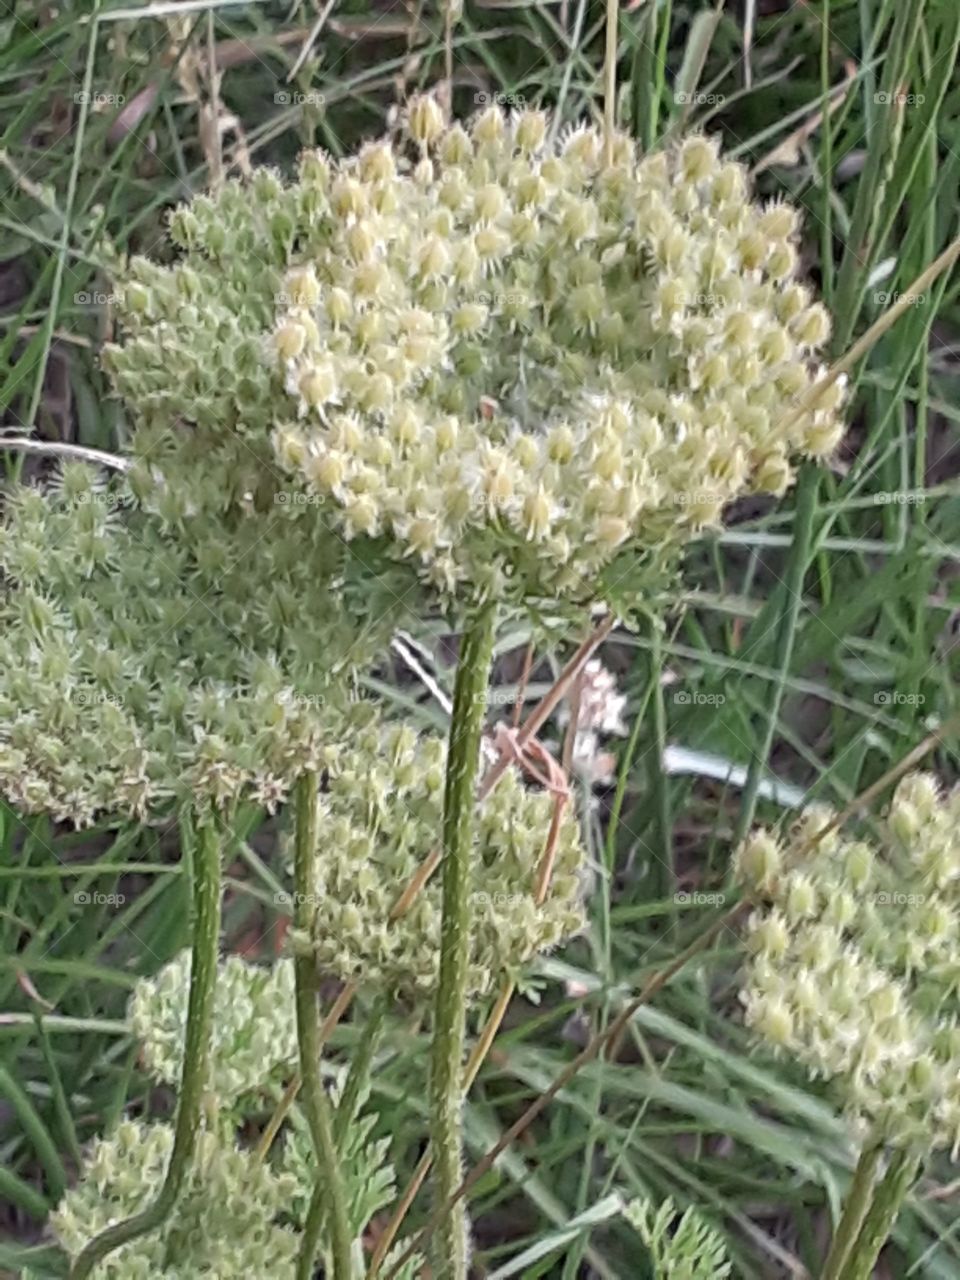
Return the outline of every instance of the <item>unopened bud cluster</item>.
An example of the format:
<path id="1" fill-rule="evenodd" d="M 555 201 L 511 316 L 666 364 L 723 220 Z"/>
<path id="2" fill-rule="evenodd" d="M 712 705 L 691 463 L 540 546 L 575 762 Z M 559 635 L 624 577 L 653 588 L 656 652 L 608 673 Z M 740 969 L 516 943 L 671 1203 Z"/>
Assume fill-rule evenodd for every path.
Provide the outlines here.
<path id="1" fill-rule="evenodd" d="M 446 742 L 433 734 L 419 736 L 408 726 L 371 724 L 341 753 L 321 796 L 316 867 L 317 898 L 312 938 L 298 940 L 298 946 L 311 946 L 322 970 L 378 990 L 392 990 L 411 997 L 433 990 L 437 979 L 441 925 L 441 884 L 433 876 L 402 916 L 390 919 L 398 897 L 433 850 L 441 832 Z M 542 906 L 536 903 L 537 876 L 554 802 L 549 793 L 527 790 L 515 769 L 510 769 L 479 808 L 471 863 L 469 989 L 472 995 L 484 994 L 507 973 L 516 973 L 535 953 L 553 948 L 583 927 L 580 878 L 584 855 L 575 818 L 568 813 L 561 824 L 549 890 Z"/>
<path id="2" fill-rule="evenodd" d="M 304 768 L 320 768 L 350 714 L 349 675 L 389 634 L 390 606 L 376 625 L 363 626 L 345 604 L 343 543 L 328 537 L 325 574 L 318 553 L 305 561 L 299 536 L 284 522 L 241 522 L 232 534 L 213 522 L 201 522 L 192 540 L 164 535 L 157 520 L 144 514 L 128 492 L 105 490 L 97 472 L 82 464 L 66 463 L 53 493 L 18 486 L 7 494 L 0 540 L 0 794 L 25 813 L 41 812 L 82 826 L 100 813 L 150 816 L 178 799 L 222 806 L 246 796 L 273 808 Z"/>
<path id="3" fill-rule="evenodd" d="M 198 1155 L 189 1173 L 185 1190 L 161 1229 L 138 1238 L 110 1254 L 94 1269 L 95 1280 L 177 1280 L 181 1277 L 215 1276 L 220 1280 L 248 1280 L 252 1276 L 294 1280 L 300 1233 L 281 1224 L 291 1197 L 298 1191 L 295 1177 L 256 1160 L 252 1154 L 208 1132 L 200 1135 Z M 173 1130 L 169 1125 L 123 1121 L 109 1138 L 95 1140 L 78 1185 L 68 1192 L 50 1221 L 58 1242 L 74 1258 L 91 1238 L 113 1224 L 150 1206 L 163 1180 L 173 1145 Z"/>
<path id="4" fill-rule="evenodd" d="M 220 964 L 217 976 L 208 1087 L 225 1103 L 266 1086 L 270 1081 L 290 1073 L 297 1061 L 293 963 L 287 957 L 268 967 L 251 964 L 237 956 L 230 956 Z M 131 1000 L 129 1016 L 133 1032 L 141 1043 L 143 1066 L 160 1081 L 178 1086 L 182 1073 L 191 959 L 186 949 L 151 978 L 139 981 Z"/>
<path id="5" fill-rule="evenodd" d="M 124 271 L 125 342 L 109 354 L 116 384 L 143 423 L 134 439 L 138 488 L 174 522 L 207 505 L 217 510 L 278 487 L 277 468 L 319 499 L 316 520 L 332 519 L 346 540 L 373 540 L 443 591 L 506 597 L 591 598 L 630 565 L 658 575 L 688 538 L 718 520 L 725 504 L 747 491 L 782 493 L 791 481 L 796 456 L 827 457 L 840 441 L 840 384 L 814 391 L 830 318 L 796 277 L 797 214 L 785 204 L 752 204 L 745 169 L 721 159 L 713 142 L 698 136 L 644 157 L 629 138 L 617 135 L 608 158 L 599 132 L 586 126 L 554 136 L 549 118 L 535 110 L 506 115 L 494 105 L 465 127 L 446 124 L 436 101 L 420 97 L 409 105 L 404 139 L 370 144 L 343 161 L 309 153 L 292 185 L 266 170 L 178 210 L 170 228 L 183 258 L 170 268 L 137 259 Z"/>
<path id="6" fill-rule="evenodd" d="M 931 775 L 913 774 L 897 787 L 880 843 L 848 839 L 832 830 L 819 839 L 831 817 L 821 810 L 810 810 L 785 842 L 765 831 L 754 833 L 737 853 L 740 879 L 763 904 L 751 918 L 747 940 L 750 958 L 743 997 L 748 1023 L 770 1046 L 835 1084 L 851 1116 L 879 1138 L 894 1143 L 960 1147 L 960 1031 L 956 1016 L 956 993 L 960 979 L 960 792 L 944 798 Z"/>

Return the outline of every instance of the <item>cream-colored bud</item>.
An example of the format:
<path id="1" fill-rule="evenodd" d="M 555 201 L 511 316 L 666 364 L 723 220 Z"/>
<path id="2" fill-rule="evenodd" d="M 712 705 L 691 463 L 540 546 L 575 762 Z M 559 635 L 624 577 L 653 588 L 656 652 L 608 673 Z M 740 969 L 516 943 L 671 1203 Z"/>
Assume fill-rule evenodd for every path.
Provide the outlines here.
<path id="1" fill-rule="evenodd" d="M 485 326 L 488 316 L 488 309 L 485 305 L 478 303 L 470 303 L 459 307 L 452 317 L 452 327 L 455 332 L 466 335 L 477 333 Z"/>
<path id="2" fill-rule="evenodd" d="M 374 497 L 368 494 L 362 494 L 356 497 L 347 498 L 344 506 L 346 521 L 346 530 L 348 538 L 353 533 L 358 532 L 370 535 L 376 532 L 379 522 L 379 507 Z"/>
<path id="3" fill-rule="evenodd" d="M 510 247 L 510 239 L 506 232 L 494 226 L 486 226 L 478 229 L 473 238 L 473 243 L 480 263 L 488 263 L 497 261 L 507 253 Z"/>
<path id="4" fill-rule="evenodd" d="M 493 146 L 501 141 L 505 133 L 505 119 L 502 110 L 496 105 L 491 105 L 473 120 L 471 127 L 471 133 L 474 140 L 482 145 Z"/>
<path id="5" fill-rule="evenodd" d="M 450 254 L 447 244 L 438 236 L 431 236 L 420 246 L 417 256 L 417 272 L 421 279 L 427 280 L 442 277 L 447 273 L 450 263 Z"/>
<path id="6" fill-rule="evenodd" d="M 287 276 L 285 287 L 285 294 L 290 306 L 307 307 L 314 307 L 318 302 L 321 294 L 320 285 L 313 268 L 309 267 L 292 272 Z"/>
<path id="7" fill-rule="evenodd" d="M 364 147 L 361 151 L 359 159 L 359 170 L 364 180 L 368 182 L 385 182 L 393 178 L 396 173 L 396 165 L 392 149 L 388 143 L 372 143 Z"/>
<path id="8" fill-rule="evenodd" d="M 611 515 L 601 517 L 596 523 L 596 535 L 598 542 L 609 547 L 616 547 L 625 541 L 629 535 L 630 529 L 628 523 L 621 517 Z"/>
<path id="9" fill-rule="evenodd" d="M 341 174 L 334 182 L 331 189 L 331 204 L 335 212 L 342 217 L 359 217 L 366 213 L 368 208 L 368 201 L 367 190 L 359 180 L 349 175 Z"/>
<path id="10" fill-rule="evenodd" d="M 516 119 L 514 130 L 514 138 L 517 146 L 526 154 L 532 154 L 541 148 L 545 140 L 547 128 L 547 119 L 544 112 L 533 110 L 523 110 Z"/>
<path id="11" fill-rule="evenodd" d="M 303 326 L 293 321 L 289 321 L 280 325 L 273 336 L 278 356 L 281 360 L 288 361 L 296 359 L 304 349 L 306 336 Z"/>
<path id="12" fill-rule="evenodd" d="M 518 181 L 515 189 L 517 202 L 520 207 L 541 207 L 546 203 L 548 190 L 547 183 L 540 172 L 529 172 Z"/>
<path id="13" fill-rule="evenodd" d="M 793 350 L 793 345 L 783 330 L 778 327 L 771 327 L 761 334 L 759 348 L 760 357 L 765 365 L 772 365 L 779 364 L 787 359 Z"/>
<path id="14" fill-rule="evenodd" d="M 435 169 L 432 161 L 429 157 L 424 156 L 415 167 L 413 171 L 413 178 L 416 184 L 422 188 L 428 188 L 434 183 L 435 177 Z"/>
<path id="15" fill-rule="evenodd" d="M 786 241 L 796 233 L 798 222 L 797 211 L 784 203 L 776 203 L 765 209 L 759 220 L 759 229 L 766 236 L 775 241 Z"/>
<path id="16" fill-rule="evenodd" d="M 357 221 L 347 229 L 346 240 L 349 251 L 356 262 L 365 262 L 372 258 L 378 246 L 377 238 L 370 224 L 364 221 Z"/>
<path id="17" fill-rule="evenodd" d="M 748 937 L 748 943 L 754 954 L 762 955 L 774 962 L 786 955 L 790 942 L 790 934 L 785 919 L 777 912 L 772 912 L 767 915 L 753 920 Z"/>
<path id="18" fill-rule="evenodd" d="M 506 208 L 506 200 L 503 190 L 498 184 L 491 183 L 483 186 L 475 193 L 473 209 L 475 218 L 481 222 L 492 222 L 499 218 L 504 212 Z"/>
<path id="19" fill-rule="evenodd" d="M 335 327 L 343 324 L 350 318 L 353 308 L 349 293 L 345 289 L 334 287 L 327 292 L 325 299 L 325 310 L 330 321 Z"/>
<path id="20" fill-rule="evenodd" d="M 808 421 L 804 428 L 802 441 L 804 450 L 813 458 L 828 458 L 833 455 L 844 436 L 844 426 L 842 422 L 830 419 L 818 420 Z"/>
<path id="21" fill-rule="evenodd" d="M 806 346 L 813 348 L 817 348 L 823 345 L 830 336 L 831 326 L 829 314 L 821 304 L 815 304 L 799 314 L 791 325 L 792 331 L 800 342 Z"/>
<path id="22" fill-rule="evenodd" d="M 305 402 L 311 407 L 320 407 L 335 399 L 337 392 L 337 380 L 331 361 L 321 361 L 309 368 L 299 379 L 299 388 Z"/>
<path id="23" fill-rule="evenodd" d="M 794 872 L 789 878 L 785 908 L 788 919 L 793 922 L 798 922 L 814 915 L 817 909 L 818 901 L 816 887 L 813 881 L 807 876 Z"/>
<path id="24" fill-rule="evenodd" d="M 741 846 L 736 857 L 737 874 L 749 888 L 766 892 L 771 890 L 780 874 L 782 863 L 782 852 L 779 844 L 775 837 L 765 830 L 756 830 Z"/>
<path id="25" fill-rule="evenodd" d="M 779 496 L 786 492 L 793 479 L 793 470 L 785 453 L 773 450 L 762 457 L 756 467 L 753 478 L 753 487 L 759 493 L 767 493 Z"/>
<path id="26" fill-rule="evenodd" d="M 468 134 L 458 122 L 452 126 L 445 134 L 439 146 L 439 154 L 444 164 L 451 166 L 464 166 L 473 158 L 473 144 Z"/>
<path id="27" fill-rule="evenodd" d="M 333 493 L 340 489 L 344 482 L 347 474 L 347 458 L 338 451 L 328 450 L 319 455 L 309 457 L 305 465 L 305 473 L 309 481 L 322 492 Z"/>
<path id="28" fill-rule="evenodd" d="M 761 1035 L 776 1047 L 786 1047 L 791 1043 L 794 1027 L 794 1020 L 789 1008 L 784 1002 L 773 997 L 769 997 L 758 1001 L 751 1011 L 751 1023 Z"/>
<path id="29" fill-rule="evenodd" d="M 429 95 L 419 95 L 411 99 L 407 112 L 407 126 L 410 136 L 423 147 L 429 147 L 439 139 L 444 130 L 444 113 L 436 99 Z"/>
<path id="30" fill-rule="evenodd" d="M 785 242 L 775 244 L 771 250 L 766 262 L 766 270 L 769 277 L 773 280 L 778 282 L 789 279 L 796 272 L 798 260 L 797 252 L 793 245 Z"/>
<path id="31" fill-rule="evenodd" d="M 524 501 L 523 510 L 523 521 L 526 537 L 531 540 L 538 541 L 546 537 L 550 529 L 552 517 L 552 503 L 549 496 L 541 484 L 535 491 L 529 494 Z"/>
<path id="32" fill-rule="evenodd" d="M 689 182 L 701 182 L 715 172 L 717 161 L 716 147 L 703 136 L 691 136 L 684 141 L 680 154 L 680 166 L 684 179 Z"/>
<path id="33" fill-rule="evenodd" d="M 563 147 L 563 158 L 589 170 L 595 170 L 599 164 L 602 152 L 602 145 L 600 137 L 596 129 L 586 126 L 581 126 L 571 132 Z"/>
<path id="34" fill-rule="evenodd" d="M 742 201 L 745 197 L 746 184 L 743 167 L 734 163 L 726 163 L 721 166 L 714 179 L 711 190 L 711 197 L 715 204 Z"/>

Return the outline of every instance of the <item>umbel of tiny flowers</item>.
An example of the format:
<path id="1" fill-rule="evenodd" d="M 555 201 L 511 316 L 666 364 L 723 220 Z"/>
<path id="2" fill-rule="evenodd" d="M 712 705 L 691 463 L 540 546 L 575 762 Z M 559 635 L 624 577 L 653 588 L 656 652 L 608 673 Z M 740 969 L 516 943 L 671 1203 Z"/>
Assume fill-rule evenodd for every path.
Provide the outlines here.
<path id="1" fill-rule="evenodd" d="M 390 607 L 363 625 L 336 607 L 345 594 L 344 543 L 317 530 L 307 549 L 283 518 L 267 526 L 242 520 L 232 532 L 211 519 L 197 524 L 189 542 L 166 533 L 123 486 L 107 487 L 88 465 L 65 463 L 52 493 L 24 485 L 5 494 L 0 552 L 0 793 L 20 809 L 83 825 L 99 815 L 145 818 L 169 812 L 178 802 L 219 812 L 246 798 L 274 808 L 302 772 L 318 768 L 347 729 L 351 671 L 365 663 L 389 635 Z"/>
<path id="2" fill-rule="evenodd" d="M 403 138 L 369 144 L 341 161 L 311 152 L 289 185 L 267 169 L 180 208 L 170 222 L 179 259 L 169 268 L 138 258 L 119 270 L 124 339 L 107 355 L 115 383 L 140 423 L 133 439 L 137 490 L 173 522 L 201 506 L 261 502 L 294 485 L 316 520 L 330 520 L 346 539 L 365 542 L 406 563 L 449 598 L 586 601 L 605 596 L 625 577 L 633 590 L 659 580 L 687 539 L 718 520 L 726 503 L 746 492 L 784 492 L 798 456 L 826 457 L 839 442 L 842 387 L 835 382 L 816 396 L 817 353 L 829 337 L 830 318 L 796 277 L 798 215 L 785 204 L 752 204 L 746 172 L 700 135 L 644 157 L 628 137 L 616 135 L 608 157 L 598 130 L 586 126 L 558 133 L 543 112 L 486 110 L 465 127 L 446 123 L 437 102 L 426 96 L 410 103 Z"/>
<path id="3" fill-rule="evenodd" d="M 293 1069 L 297 1060 L 293 964 L 285 957 L 269 967 L 252 964 L 235 955 L 221 961 L 217 976 L 207 1090 L 216 1096 L 220 1105 L 243 1106 L 245 1098 L 257 1106 L 263 1090 Z M 143 1066 L 159 1081 L 176 1086 L 182 1076 L 191 964 L 190 952 L 185 949 L 152 978 L 139 980 L 130 1001 L 129 1018 L 134 1035 L 140 1041 Z"/>
<path id="4" fill-rule="evenodd" d="M 292 1173 L 255 1160 L 253 1155 L 218 1134 L 208 1131 L 199 1136 L 197 1154 L 175 1209 L 158 1230 L 137 1237 L 107 1256 L 92 1273 L 96 1280 L 188 1280 L 205 1275 L 224 1280 L 246 1280 L 255 1275 L 278 1280 L 295 1280 L 299 1233 L 283 1221 L 300 1184 Z M 137 1215 L 152 1201 L 170 1163 L 176 1137 L 169 1125 L 123 1121 L 111 1136 L 95 1141 L 85 1162 L 81 1182 L 67 1194 L 50 1221 L 57 1239 L 71 1257 L 76 1258 L 91 1239 L 118 1221 Z"/>
<path id="5" fill-rule="evenodd" d="M 464 610 L 466 630 L 455 696 L 443 815 L 443 913 L 432 1086 L 441 1194 L 449 1200 L 459 1177 L 459 1088 L 468 964 L 471 825 L 479 733 L 498 602 L 558 608 L 604 599 L 632 604 L 658 587 L 690 537 L 719 519 L 725 503 L 745 492 L 783 492 L 797 456 L 825 456 L 839 440 L 840 384 L 818 386 L 816 354 L 829 335 L 828 316 L 796 280 L 796 216 L 788 207 L 751 205 L 744 171 L 700 137 L 642 159 L 630 139 L 581 127 L 559 138 L 544 113 L 485 111 L 466 128 L 446 123 L 437 102 L 427 96 L 411 102 L 402 139 L 372 144 L 342 161 L 308 154 L 293 184 L 266 170 L 176 211 L 170 227 L 181 257 L 169 268 L 139 259 L 119 269 L 123 340 L 107 354 L 116 387 L 135 413 L 133 487 L 147 507 L 176 529 L 205 512 L 270 511 L 281 501 L 334 528 L 373 569 L 392 561 Z M 465 1244 L 441 1241 L 454 1276 L 466 1274 Z"/>
<path id="6" fill-rule="evenodd" d="M 82 824 L 97 815 L 149 817 L 180 808 L 182 829 L 195 828 L 192 857 L 194 914 L 189 996 L 174 1145 L 165 1180 L 153 1204 L 89 1242 L 73 1265 L 74 1280 L 82 1280 L 110 1252 L 161 1226 L 172 1212 L 193 1164 L 200 1113 L 209 1074 L 220 915 L 221 838 L 230 813 L 242 798 L 272 807 L 327 763 L 350 719 L 349 674 L 382 635 L 390 612 L 373 613 L 366 629 L 356 629 L 363 613 L 337 607 L 351 598 L 352 553 L 317 524 L 291 533 L 297 516 L 280 516 L 266 527 L 237 513 L 219 519 L 209 511 L 177 528 L 139 506 L 128 489 L 106 489 L 87 466 L 65 464 L 52 495 L 18 487 L 7 498 L 0 558 L 4 579 L 0 602 L 0 792 L 27 811 L 41 811 Z M 364 595 L 372 605 L 377 592 L 368 584 Z"/>
<path id="7" fill-rule="evenodd" d="M 960 1033 L 955 1012 L 960 972 L 960 791 L 944 797 L 932 775 L 912 774 L 896 788 L 880 842 L 849 839 L 834 831 L 817 840 L 829 816 L 811 809 L 785 841 L 764 830 L 753 834 L 736 854 L 739 876 L 761 903 L 749 922 L 747 945 L 750 955 L 743 992 L 747 1023 L 770 1047 L 832 1083 L 862 1142 L 863 1152 L 849 1200 L 861 1212 L 859 1239 L 846 1218 L 824 1275 L 858 1280 L 867 1277 L 922 1157 L 938 1146 L 960 1151 Z M 881 1149 L 894 1150 L 886 1177 L 873 1189 Z"/>
<path id="8" fill-rule="evenodd" d="M 321 971 L 375 992 L 388 991 L 408 1001 L 435 994 L 439 970 L 442 908 L 440 886 L 430 879 L 401 917 L 390 919 L 400 890 L 411 881 L 437 839 L 442 821 L 447 749 L 444 739 L 375 718 L 340 753 L 320 795 L 314 880 L 316 899 L 312 933 L 305 938 L 294 933 L 294 946 L 314 953 Z M 550 794 L 526 789 L 516 769 L 509 770 L 477 813 L 469 862 L 467 995 L 472 1001 L 486 996 L 507 976 L 515 977 L 535 954 L 555 947 L 584 927 L 580 885 L 586 859 L 575 818 L 566 810 L 560 829 L 549 890 L 542 905 L 536 905 L 536 881 L 553 804 Z"/>

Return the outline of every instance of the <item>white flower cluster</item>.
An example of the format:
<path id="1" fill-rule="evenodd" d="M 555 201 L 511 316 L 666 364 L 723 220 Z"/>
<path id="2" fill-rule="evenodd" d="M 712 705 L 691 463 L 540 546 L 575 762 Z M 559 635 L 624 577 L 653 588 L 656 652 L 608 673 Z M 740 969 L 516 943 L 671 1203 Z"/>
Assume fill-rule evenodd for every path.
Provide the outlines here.
<path id="1" fill-rule="evenodd" d="M 283 518 L 266 527 L 248 519 L 229 532 L 221 523 L 200 519 L 189 538 L 167 535 L 124 485 L 108 487 L 95 469 L 72 461 L 63 466 L 52 492 L 18 485 L 5 494 L 0 556 L 0 794 L 25 813 L 43 812 L 81 827 L 103 812 L 145 818 L 168 812 L 178 799 L 222 808 L 244 797 L 274 809 L 303 770 L 321 767 L 330 747 L 364 709 L 349 702 L 352 673 L 390 633 L 390 610 L 365 624 L 346 598 L 342 540 L 330 537 L 309 556 L 302 528 Z M 372 601 L 377 586 L 367 581 L 364 594 Z"/>
<path id="2" fill-rule="evenodd" d="M 312 938 L 297 941 L 313 949 L 322 970 L 378 990 L 394 990 L 411 998 L 433 990 L 437 978 L 441 925 L 441 888 L 438 875 L 431 878 L 406 913 L 394 920 L 389 917 L 398 898 L 432 850 L 441 831 L 446 742 L 435 735 L 417 735 L 408 725 L 370 725 L 339 756 L 320 798 L 316 878 L 319 892 Z M 511 768 L 479 809 L 471 864 L 469 986 L 472 995 L 486 994 L 507 973 L 516 973 L 537 951 L 548 950 L 583 928 L 580 878 L 585 857 L 575 818 L 569 810 L 561 824 L 549 892 L 543 904 L 536 904 L 537 873 L 554 802 L 549 794 L 526 789 L 517 771 Z"/>
<path id="3" fill-rule="evenodd" d="M 270 967 L 252 965 L 238 956 L 229 956 L 220 963 L 216 982 L 211 1051 L 210 1089 L 224 1102 L 230 1102 L 244 1094 L 265 1088 L 285 1068 L 288 1074 L 296 1065 L 298 1054 L 295 1019 L 293 962 L 283 958 Z M 191 959 L 186 949 L 151 978 L 139 981 L 130 1002 L 129 1017 L 133 1032 L 141 1042 L 144 1066 L 157 1079 L 173 1085 L 179 1084 L 182 1070 Z"/>
<path id="4" fill-rule="evenodd" d="M 795 455 L 828 456 L 839 442 L 842 387 L 832 386 L 808 413 L 792 412 L 818 375 L 813 356 L 829 336 L 829 316 L 795 281 L 797 214 L 784 204 L 753 205 L 743 168 L 721 160 L 714 143 L 696 135 L 668 151 L 641 157 L 628 137 L 618 136 L 608 164 L 599 132 L 583 126 L 550 143 L 550 120 L 537 110 L 507 116 L 493 106 L 464 127 L 445 125 L 436 102 L 424 97 L 410 106 L 408 126 L 414 157 L 384 141 L 338 163 L 316 153 L 303 161 L 300 185 L 325 212 L 322 230 L 287 277 L 271 345 L 297 416 L 274 431 L 278 459 L 333 505 L 345 537 L 386 535 L 446 591 L 466 580 L 485 591 L 589 596 L 620 548 L 648 551 L 679 543 L 718 519 L 725 504 L 745 491 L 784 492 Z"/>
<path id="5" fill-rule="evenodd" d="M 298 1185 L 295 1178 L 256 1160 L 252 1154 L 222 1142 L 213 1133 L 204 1133 L 183 1195 L 161 1229 L 138 1238 L 107 1255 L 92 1272 L 97 1280 L 194 1280 L 202 1275 L 224 1280 L 248 1280 L 252 1276 L 281 1280 L 294 1280 L 300 1234 L 278 1223 Z M 65 1197 L 50 1221 L 57 1239 L 70 1256 L 75 1258 L 89 1241 L 107 1227 L 146 1208 L 156 1197 L 174 1144 L 171 1126 L 123 1121 L 109 1138 L 96 1140 L 85 1163 L 83 1178 Z"/>
<path id="6" fill-rule="evenodd" d="M 882 846 L 845 838 L 834 832 L 812 844 L 830 817 L 817 809 L 807 813 L 785 844 L 767 832 L 756 832 L 737 852 L 740 879 L 765 903 L 750 920 L 747 943 L 751 956 L 743 994 L 748 1024 L 771 1045 L 815 1074 L 835 1081 L 851 1115 L 884 1141 L 960 1147 L 960 1042 L 956 998 L 960 980 L 960 792 L 944 798 L 931 775 L 915 774 L 902 781 L 893 799 Z"/>

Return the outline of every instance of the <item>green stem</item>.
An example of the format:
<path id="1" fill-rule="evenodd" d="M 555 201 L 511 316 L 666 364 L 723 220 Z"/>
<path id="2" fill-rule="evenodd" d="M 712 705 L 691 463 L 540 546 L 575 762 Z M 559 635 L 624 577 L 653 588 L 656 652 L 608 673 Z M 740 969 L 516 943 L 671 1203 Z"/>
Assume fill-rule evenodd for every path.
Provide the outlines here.
<path id="1" fill-rule="evenodd" d="M 837 1280 L 846 1261 L 860 1233 L 872 1201 L 877 1172 L 882 1155 L 882 1147 L 878 1144 L 865 1146 L 861 1153 L 847 1195 L 840 1221 L 837 1226 L 821 1276 L 821 1280 Z"/>
<path id="2" fill-rule="evenodd" d="M 379 1042 L 388 1005 L 387 996 L 380 996 L 370 1010 L 365 1026 L 351 1056 L 351 1063 L 337 1108 L 334 1123 L 334 1135 L 338 1148 L 342 1147 L 346 1134 L 366 1096 L 374 1052 Z"/>
<path id="3" fill-rule="evenodd" d="M 380 997 L 371 1009 L 360 1039 L 353 1053 L 346 1081 L 333 1121 L 333 1138 L 337 1148 L 341 1153 L 348 1130 L 356 1115 L 367 1087 L 374 1052 L 381 1033 L 388 1002 L 386 997 Z M 315 1256 L 325 1216 L 327 1193 L 326 1183 L 319 1179 L 312 1195 L 305 1222 L 300 1258 L 312 1260 Z"/>
<path id="4" fill-rule="evenodd" d="M 317 1186 L 312 1200 L 297 1267 L 298 1280 L 311 1280 L 317 1242 L 325 1214 L 329 1211 L 333 1280 L 352 1280 L 351 1239 L 346 1198 L 333 1130 L 333 1112 L 320 1075 L 321 1046 L 316 964 L 312 953 L 295 958 L 296 1011 L 302 1093 L 317 1164 Z M 317 897 L 314 873 L 318 826 L 317 794 L 319 781 L 312 771 L 301 777 L 296 786 L 295 807 L 294 874 L 295 888 L 295 926 L 302 935 L 311 935 Z"/>
<path id="5" fill-rule="evenodd" d="M 218 959 L 221 901 L 220 833 L 211 822 L 199 826 L 193 846 L 193 937 L 185 1046 L 173 1147 L 164 1182 L 154 1203 L 143 1211 L 104 1230 L 85 1246 L 70 1270 L 70 1280 L 84 1280 L 109 1253 L 136 1238 L 161 1227 L 175 1207 L 193 1164 L 197 1143 L 202 1128 L 203 1100 L 209 1074 L 210 1049 Z"/>
<path id="6" fill-rule="evenodd" d="M 430 1109 L 436 1176 L 436 1204 L 445 1205 L 455 1193 L 463 1173 L 462 1100 L 462 1073 L 470 917 L 470 863 L 475 805 L 475 787 L 495 629 L 495 608 L 488 604 L 478 611 L 464 636 L 456 678 L 448 745 L 442 830 L 442 918 L 439 973 L 431 1054 Z M 437 1236 L 437 1280 L 466 1280 L 468 1263 L 467 1226 L 465 1208 L 458 1203 L 439 1225 Z"/>
<path id="7" fill-rule="evenodd" d="M 892 1230 L 903 1202 L 919 1172 L 921 1157 L 912 1151 L 899 1150 L 892 1158 L 884 1176 L 878 1184 L 860 1234 L 847 1257 L 847 1261 L 839 1275 L 839 1280 L 870 1280 L 877 1259 Z"/>

